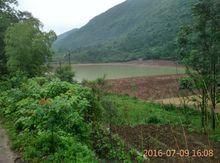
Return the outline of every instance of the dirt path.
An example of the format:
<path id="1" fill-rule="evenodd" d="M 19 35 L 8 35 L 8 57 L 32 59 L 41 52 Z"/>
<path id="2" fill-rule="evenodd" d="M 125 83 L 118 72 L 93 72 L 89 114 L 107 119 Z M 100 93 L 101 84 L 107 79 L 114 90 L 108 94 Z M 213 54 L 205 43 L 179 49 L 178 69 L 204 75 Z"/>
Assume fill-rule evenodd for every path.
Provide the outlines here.
<path id="1" fill-rule="evenodd" d="M 9 140 L 5 131 L 2 127 L 0 123 L 0 163 L 12 163 L 16 162 L 14 161 L 17 157 L 15 153 L 11 151 L 10 147 L 9 146 Z"/>

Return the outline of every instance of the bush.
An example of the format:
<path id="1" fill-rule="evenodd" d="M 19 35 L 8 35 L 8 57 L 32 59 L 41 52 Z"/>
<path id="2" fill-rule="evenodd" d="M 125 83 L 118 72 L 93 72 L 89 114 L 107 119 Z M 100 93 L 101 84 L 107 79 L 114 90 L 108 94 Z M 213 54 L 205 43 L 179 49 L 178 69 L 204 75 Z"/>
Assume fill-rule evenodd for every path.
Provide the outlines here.
<path id="1" fill-rule="evenodd" d="M 0 91 L 2 92 L 7 90 L 11 88 L 12 88 L 12 84 L 10 82 L 3 80 L 1 81 L 0 82 Z"/>
<path id="2" fill-rule="evenodd" d="M 160 119 L 156 116 L 153 116 L 149 117 L 146 121 L 146 123 L 151 124 L 160 124 L 162 122 L 161 119 Z"/>
<path id="3" fill-rule="evenodd" d="M 101 126 L 97 125 L 93 130 L 93 147 L 95 152 L 98 156 L 98 157 L 102 159 L 114 160 L 125 160 L 129 159 L 129 155 L 127 154 L 125 150 L 125 146 L 121 139 L 118 136 L 111 133 L 107 130 Z"/>
<path id="4" fill-rule="evenodd" d="M 79 85 L 60 81 L 56 79 L 50 81 L 45 78 L 33 78 L 21 83 L 20 82 L 18 87 L 0 92 L 0 114 L 9 122 L 14 125 L 13 128 L 13 140 L 16 140 L 14 147 L 20 150 L 27 161 L 34 161 L 39 162 L 44 160 L 54 162 L 58 162 L 62 160 L 69 162 L 91 162 L 92 160 L 96 160 L 95 155 L 90 147 L 91 143 L 91 135 L 93 119 L 91 115 L 99 110 L 99 106 L 92 92 L 89 88 L 84 88 Z"/>
<path id="5" fill-rule="evenodd" d="M 73 78 L 75 75 L 75 74 L 72 70 L 71 66 L 67 65 L 69 66 L 59 67 L 57 68 L 55 74 L 61 81 L 73 82 L 74 81 Z"/>
<path id="6" fill-rule="evenodd" d="M 115 124 L 116 122 L 116 125 L 119 119 L 120 118 L 118 109 L 116 108 L 116 104 L 111 101 L 111 99 L 107 98 L 102 98 L 101 102 L 103 109 L 103 122 L 107 124 Z"/>
<path id="7" fill-rule="evenodd" d="M 195 87 L 194 84 L 193 79 L 189 77 L 185 78 L 180 79 L 179 84 L 180 82 L 180 89 L 185 90 L 185 89 L 190 90 L 191 90 Z"/>
<path id="8" fill-rule="evenodd" d="M 61 81 L 57 78 L 51 78 L 49 79 L 41 77 L 23 80 L 19 80 L 19 84 L 15 88 L 7 87 L 4 91 L 0 92 L 0 116 L 3 116 L 10 125 L 8 128 L 12 140 L 13 147 L 21 152 L 26 161 L 35 162 L 96 162 L 99 158 L 111 160 L 124 160 L 128 158 L 125 150 L 125 146 L 118 136 L 113 134 L 101 125 L 103 122 L 103 116 L 110 116 L 106 119 L 108 124 L 117 114 L 113 104 L 108 99 L 102 100 L 102 103 L 97 100 L 99 96 L 94 91 L 94 90 L 87 87 L 83 87 L 78 84 L 72 84 L 68 82 Z M 107 110 L 110 105 L 111 105 L 111 109 Z M 13 80 L 9 79 L 9 81 L 14 81 L 15 77 Z M 104 111 L 103 106 L 106 110 Z"/>

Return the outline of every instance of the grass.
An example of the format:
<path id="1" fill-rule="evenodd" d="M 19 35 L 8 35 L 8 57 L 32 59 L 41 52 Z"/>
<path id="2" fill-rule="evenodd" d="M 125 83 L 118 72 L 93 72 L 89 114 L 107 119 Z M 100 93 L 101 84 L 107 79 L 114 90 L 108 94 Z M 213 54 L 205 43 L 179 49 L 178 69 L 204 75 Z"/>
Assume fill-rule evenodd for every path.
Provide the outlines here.
<path id="1" fill-rule="evenodd" d="M 189 131 L 202 132 L 200 113 L 200 112 L 192 108 L 177 108 L 176 106 L 170 105 L 164 105 L 146 102 L 138 99 L 127 96 L 117 95 L 111 94 L 108 98 L 112 100 L 116 106 L 118 110 L 118 120 L 114 123 L 117 125 L 129 125 L 133 126 L 141 124 L 145 124 L 168 125 L 178 126 L 182 125 L 185 126 Z M 220 127 L 218 122 L 217 128 L 215 132 L 212 131 L 210 126 L 208 126 L 208 130 L 210 131 L 210 137 L 214 139 L 215 140 L 220 141 Z M 218 115 L 217 115 L 219 120 L 220 116 Z M 210 121 L 209 124 L 211 124 Z"/>

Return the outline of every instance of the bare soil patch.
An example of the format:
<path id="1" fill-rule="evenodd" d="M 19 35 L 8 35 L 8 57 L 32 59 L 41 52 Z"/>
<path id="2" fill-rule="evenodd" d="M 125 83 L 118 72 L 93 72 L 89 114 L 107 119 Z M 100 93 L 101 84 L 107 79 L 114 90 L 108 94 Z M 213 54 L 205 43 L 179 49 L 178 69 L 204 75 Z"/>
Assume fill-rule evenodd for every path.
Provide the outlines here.
<path id="1" fill-rule="evenodd" d="M 164 151 L 174 149 L 176 150 L 187 149 L 191 152 L 193 150 L 214 150 L 214 157 L 188 157 L 182 158 L 178 156 L 174 157 L 166 157 L 158 158 L 160 157 L 154 158 L 150 158 L 151 161 L 155 162 L 159 162 L 163 161 L 168 162 L 205 162 L 203 163 L 210 162 L 216 162 L 220 161 L 220 143 L 210 141 L 207 135 L 204 134 L 190 133 L 185 129 L 181 127 L 172 127 L 168 125 L 159 126 L 149 125 L 139 125 L 134 127 L 128 126 L 113 126 L 112 131 L 120 136 L 125 142 L 128 148 L 133 147 L 137 149 L 142 152 L 146 149 L 156 150 L 160 150 Z"/>
<path id="2" fill-rule="evenodd" d="M 143 77 L 128 78 L 122 79 L 107 80 L 107 91 L 113 93 L 126 94 L 130 96 L 136 97 L 143 100 L 156 100 L 174 97 L 179 97 L 179 79 L 184 77 L 187 75 L 163 75 L 159 76 Z M 187 95 L 186 91 L 184 95 Z"/>

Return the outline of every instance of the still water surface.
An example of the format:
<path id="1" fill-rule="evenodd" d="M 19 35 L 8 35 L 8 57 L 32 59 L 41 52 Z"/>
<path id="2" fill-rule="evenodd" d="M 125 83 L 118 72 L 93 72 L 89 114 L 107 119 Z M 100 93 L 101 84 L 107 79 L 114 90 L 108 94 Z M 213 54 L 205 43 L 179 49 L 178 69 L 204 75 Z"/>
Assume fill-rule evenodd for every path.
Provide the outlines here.
<path id="1" fill-rule="evenodd" d="M 160 66 L 156 65 L 138 64 L 119 64 L 115 63 L 109 64 L 110 63 L 106 64 L 81 64 L 73 65 L 73 69 L 76 73 L 75 80 L 80 81 L 84 79 L 89 80 L 94 80 L 98 78 L 100 78 L 106 75 L 106 79 L 115 79 L 131 77 L 146 76 L 163 75 L 184 73 L 185 72 L 184 68 L 179 68 L 172 66 Z"/>

